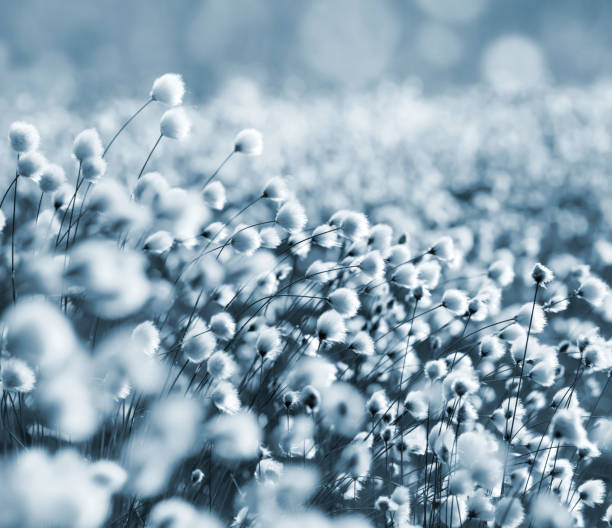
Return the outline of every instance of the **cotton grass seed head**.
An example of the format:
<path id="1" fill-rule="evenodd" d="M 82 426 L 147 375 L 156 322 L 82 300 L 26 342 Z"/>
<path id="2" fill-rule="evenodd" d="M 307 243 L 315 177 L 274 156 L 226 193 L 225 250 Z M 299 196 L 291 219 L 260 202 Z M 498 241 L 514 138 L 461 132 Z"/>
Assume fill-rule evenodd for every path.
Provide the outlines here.
<path id="1" fill-rule="evenodd" d="M 354 290 L 347 288 L 339 288 L 329 294 L 329 301 L 332 308 L 341 315 L 346 318 L 350 318 L 355 316 L 360 306 L 359 298 L 357 294 Z"/>
<path id="2" fill-rule="evenodd" d="M 258 130 L 252 129 L 244 129 L 237 134 L 234 141 L 234 151 L 250 156 L 260 156 L 263 150 L 263 139 L 261 134 Z"/>
<path id="3" fill-rule="evenodd" d="M 552 271 L 541 263 L 537 263 L 534 267 L 532 271 L 531 276 L 536 283 L 544 287 L 548 284 L 554 279 L 554 275 Z"/>
<path id="4" fill-rule="evenodd" d="M 602 503 L 604 502 L 606 489 L 604 481 L 600 479 L 592 479 L 588 480 L 578 487 L 578 492 L 581 502 L 590 508 Z"/>
<path id="5" fill-rule="evenodd" d="M 21 154 L 38 149 L 40 141 L 40 137 L 37 129 L 33 125 L 23 122 L 12 122 L 9 131 L 9 139 L 12 149 L 16 152 Z"/>
<path id="6" fill-rule="evenodd" d="M 442 260 L 452 260 L 455 254 L 454 245 L 453 241 L 450 237 L 446 236 L 440 239 L 429 249 L 428 253 Z"/>
<path id="7" fill-rule="evenodd" d="M 26 362 L 15 358 L 9 358 L 0 362 L 0 385 L 2 389 L 11 392 L 27 393 L 33 390 L 36 380 L 36 376 Z"/>
<path id="8" fill-rule="evenodd" d="M 584 281 L 580 286 L 577 292 L 577 295 L 596 307 L 601 306 L 608 292 L 608 288 L 607 284 L 597 277 L 591 276 Z"/>
<path id="9" fill-rule="evenodd" d="M 228 340 L 234 336 L 236 326 L 234 320 L 230 314 L 226 312 L 219 312 L 211 317 L 210 322 L 210 327 L 215 336 L 219 339 Z"/>
<path id="10" fill-rule="evenodd" d="M 149 96 L 155 101 L 171 106 L 181 105 L 185 91 L 185 86 L 181 74 L 167 73 L 155 79 Z"/>
<path id="11" fill-rule="evenodd" d="M 191 123 L 185 111 L 181 108 L 173 108 L 164 113 L 160 121 L 160 132 L 163 137 L 179 140 L 184 140 L 189 136 L 191 129 Z"/>
<path id="12" fill-rule="evenodd" d="M 225 205 L 226 201 L 226 193 L 224 185 L 218 181 L 213 181 L 206 186 L 203 191 L 203 197 L 205 202 L 213 209 L 218 210 L 222 210 Z"/>
<path id="13" fill-rule="evenodd" d="M 356 241 L 366 238 L 369 234 L 369 223 L 367 218 L 364 214 L 352 211 L 348 211 L 344 216 L 340 224 L 341 232 L 344 236 L 351 240 Z"/>
<path id="14" fill-rule="evenodd" d="M 239 225 L 232 236 L 230 246 L 240 253 L 249 256 L 254 254 L 261 246 L 261 238 L 256 228 L 242 225 Z"/>
<path id="15" fill-rule="evenodd" d="M 329 342 L 343 342 L 346 336 L 346 328 L 343 317 L 339 313 L 334 310 L 328 310 L 319 317 L 317 321 L 317 335 L 320 341 Z"/>
<path id="16" fill-rule="evenodd" d="M 276 215 L 276 223 L 291 233 L 299 232 L 303 229 L 307 222 L 307 217 L 303 206 L 297 201 L 293 200 L 285 203 L 279 209 Z"/>
<path id="17" fill-rule="evenodd" d="M 283 201 L 288 196 L 288 192 L 287 185 L 285 181 L 282 177 L 273 177 L 267 181 L 262 191 L 262 197 L 268 199 L 279 202 Z"/>
<path id="18" fill-rule="evenodd" d="M 263 329 L 260 331 L 256 341 L 256 349 L 261 358 L 270 360 L 275 358 L 280 351 L 281 343 L 279 331 L 273 327 L 269 327 Z"/>
<path id="19" fill-rule="evenodd" d="M 44 166 L 39 175 L 39 186 L 42 192 L 49 193 L 55 192 L 65 180 L 65 172 L 61 166 L 54 164 L 48 164 Z"/>
<path id="20" fill-rule="evenodd" d="M 107 165 L 105 160 L 100 157 L 89 157 L 82 160 L 81 170 L 84 180 L 92 183 L 96 182 L 99 178 L 105 174 Z"/>
<path id="21" fill-rule="evenodd" d="M 101 140 L 96 129 L 90 128 L 92 129 L 87 129 L 78 134 L 73 143 L 73 153 L 78 161 L 82 162 L 87 158 L 101 158 L 103 153 L 103 148 Z"/>
<path id="22" fill-rule="evenodd" d="M 17 171 L 20 176 L 31 178 L 36 177 L 41 170 L 46 166 L 47 162 L 46 158 L 42 154 L 37 151 L 31 151 L 21 156 L 17 164 Z"/>
<path id="23" fill-rule="evenodd" d="M 466 294 L 462 290 L 454 289 L 449 289 L 444 292 L 441 303 L 443 307 L 456 315 L 462 315 L 466 313 L 468 306 L 468 299 Z"/>

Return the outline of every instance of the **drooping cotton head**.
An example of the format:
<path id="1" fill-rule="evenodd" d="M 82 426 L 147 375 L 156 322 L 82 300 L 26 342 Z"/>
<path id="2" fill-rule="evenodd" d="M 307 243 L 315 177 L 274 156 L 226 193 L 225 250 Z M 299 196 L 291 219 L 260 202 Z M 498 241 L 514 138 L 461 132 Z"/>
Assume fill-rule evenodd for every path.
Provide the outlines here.
<path id="1" fill-rule="evenodd" d="M 234 141 L 234 151 L 250 156 L 258 156 L 262 153 L 263 147 L 263 139 L 261 134 L 258 130 L 252 129 L 244 129 L 237 134 Z"/>
<path id="2" fill-rule="evenodd" d="M 87 129 L 78 134 L 73 143 L 73 153 L 77 160 L 82 162 L 87 158 L 101 158 L 103 153 L 103 148 L 101 140 L 96 129 L 90 128 L 92 129 Z"/>
<path id="3" fill-rule="evenodd" d="M 150 94 L 152 100 L 171 106 L 181 105 L 185 91 L 185 86 L 181 74 L 167 73 L 154 80 Z"/>
<path id="4" fill-rule="evenodd" d="M 160 132 L 162 136 L 173 139 L 182 140 L 186 139 L 190 135 L 191 125 L 190 121 L 185 111 L 181 108 L 173 108 L 164 113 L 160 121 Z"/>
<path id="5" fill-rule="evenodd" d="M 33 125 L 23 122 L 18 121 L 11 124 L 9 131 L 9 139 L 12 149 L 16 152 L 20 154 L 38 149 L 40 141 L 40 137 L 37 129 Z"/>

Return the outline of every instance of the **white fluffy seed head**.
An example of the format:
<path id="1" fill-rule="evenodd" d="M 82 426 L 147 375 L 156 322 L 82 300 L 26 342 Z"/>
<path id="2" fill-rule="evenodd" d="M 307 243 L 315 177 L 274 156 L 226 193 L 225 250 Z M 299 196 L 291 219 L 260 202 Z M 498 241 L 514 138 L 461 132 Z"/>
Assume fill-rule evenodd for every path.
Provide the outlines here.
<path id="1" fill-rule="evenodd" d="M 61 166 L 54 164 L 47 164 L 40 173 L 39 178 L 39 186 L 42 192 L 50 193 L 56 191 L 65 180 L 65 172 Z"/>
<path id="2" fill-rule="evenodd" d="M 81 162 L 87 158 L 98 158 L 102 157 L 103 151 L 102 143 L 96 129 L 91 128 L 83 131 L 75 138 L 73 145 L 73 153 L 77 160 L 81 161 Z"/>
<path id="3" fill-rule="evenodd" d="M 288 193 L 287 186 L 285 180 L 281 177 L 274 177 L 268 180 L 263 189 L 261 197 L 276 201 L 282 201 L 287 197 Z"/>
<path id="4" fill-rule="evenodd" d="M 15 358 L 0 361 L 0 377 L 2 389 L 7 391 L 25 393 L 30 392 L 34 387 L 36 379 L 35 374 L 25 361 Z"/>
<path id="5" fill-rule="evenodd" d="M 31 178 L 37 176 L 40 171 L 46 166 L 47 162 L 44 156 L 40 153 L 36 151 L 32 151 L 26 153 L 21 156 L 17 164 L 17 171 L 20 176 Z"/>
<path id="6" fill-rule="evenodd" d="M 263 329 L 260 331 L 256 341 L 256 348 L 259 355 L 265 359 L 273 359 L 278 353 L 281 344 L 280 335 L 277 329 L 273 327 L 269 327 Z"/>
<path id="7" fill-rule="evenodd" d="M 261 238 L 256 228 L 239 225 L 231 238 L 231 245 L 235 250 L 248 256 L 254 254 L 261 245 Z"/>
<path id="8" fill-rule="evenodd" d="M 277 223 L 286 230 L 292 233 L 301 231 L 306 224 L 307 220 L 307 217 L 304 209 L 300 203 L 294 200 L 287 202 L 280 207 L 276 215 L 276 223 Z"/>
<path id="9" fill-rule="evenodd" d="M 186 139 L 190 135 L 191 125 L 190 121 L 183 108 L 173 108 L 164 113 L 160 121 L 160 132 L 162 136 L 173 139 L 182 140 Z"/>
<path id="10" fill-rule="evenodd" d="M 332 308 L 341 315 L 346 318 L 350 318 L 355 316 L 360 306 L 360 301 L 358 295 L 354 290 L 347 288 L 338 288 L 329 295 L 329 301 Z"/>
<path id="11" fill-rule="evenodd" d="M 578 295 L 594 306 L 601 306 L 608 292 L 608 288 L 607 284 L 597 277 L 591 276 L 583 282 L 578 290 Z"/>
<path id="12" fill-rule="evenodd" d="M 89 182 L 92 183 L 96 181 L 105 174 L 107 165 L 104 159 L 100 157 L 88 157 L 83 160 L 81 166 L 81 171 L 84 179 Z"/>
<path id="13" fill-rule="evenodd" d="M 212 316 L 210 323 L 210 328 L 217 338 L 227 340 L 231 339 L 234 335 L 235 331 L 235 323 L 231 315 L 226 312 L 221 312 Z"/>
<path id="14" fill-rule="evenodd" d="M 514 278 L 514 272 L 510 264 L 502 260 L 499 260 L 492 263 L 489 267 L 487 273 L 488 277 L 501 287 L 507 286 L 513 282 Z"/>
<path id="15" fill-rule="evenodd" d="M 258 156 L 262 153 L 263 147 L 263 139 L 261 133 L 254 129 L 244 129 L 237 134 L 234 141 L 234 151 L 251 156 Z"/>
<path id="16" fill-rule="evenodd" d="M 230 356 L 226 353 L 222 351 L 217 351 L 208 358 L 207 365 L 207 371 L 214 379 L 223 380 L 230 378 L 234 373 L 236 369 L 236 365 Z"/>
<path id="17" fill-rule="evenodd" d="M 424 372 L 428 379 L 433 380 L 439 379 L 445 376 L 447 372 L 447 366 L 445 360 L 431 360 L 426 362 L 424 368 Z"/>
<path id="18" fill-rule="evenodd" d="M 278 247 L 281 243 L 281 239 L 279 234 L 276 228 L 272 227 L 267 227 L 262 229 L 260 233 L 262 247 L 270 249 L 274 249 Z"/>
<path id="19" fill-rule="evenodd" d="M 321 341 L 334 342 L 343 342 L 346 336 L 346 329 L 343 317 L 337 312 L 333 310 L 330 310 L 323 313 L 317 320 L 317 335 Z"/>
<path id="20" fill-rule="evenodd" d="M 359 355 L 370 356 L 374 354 L 375 348 L 374 342 L 372 338 L 367 331 L 360 331 L 353 337 L 350 343 L 349 348 L 352 352 Z"/>
<path id="21" fill-rule="evenodd" d="M 155 79 L 150 94 L 152 100 L 171 106 L 181 105 L 185 91 L 184 81 L 180 74 L 171 73 L 167 73 Z"/>
<path id="22" fill-rule="evenodd" d="M 214 352 L 217 342 L 214 334 L 210 332 L 203 332 L 198 335 L 194 335 L 185 339 L 183 346 L 183 353 L 186 359 L 194 363 L 199 364 L 210 356 Z"/>
<path id="23" fill-rule="evenodd" d="M 174 242 L 174 240 L 172 236 L 169 232 L 164 230 L 161 230 L 154 233 L 147 238 L 144 243 L 143 249 L 152 253 L 159 254 L 163 253 L 171 248 Z"/>
<path id="24" fill-rule="evenodd" d="M 312 233 L 312 243 L 324 248 L 329 248 L 334 247 L 338 244 L 337 239 L 337 229 L 328 224 L 322 224 L 314 229 Z"/>
<path id="25" fill-rule="evenodd" d="M 360 270 L 369 278 L 372 280 L 380 278 L 384 272 L 385 263 L 379 251 L 371 251 L 360 260 L 358 265 Z"/>
<path id="26" fill-rule="evenodd" d="M 443 307 L 457 315 L 464 315 L 468 307 L 468 300 L 467 295 L 463 291 L 455 289 L 450 289 L 445 291 L 441 303 Z"/>
<path id="27" fill-rule="evenodd" d="M 40 141 L 40 137 L 37 129 L 33 125 L 23 122 L 18 121 L 11 124 L 9 131 L 9 141 L 13 150 L 18 153 L 24 153 L 38 149 Z"/>
<path id="28" fill-rule="evenodd" d="M 501 358 L 505 353 L 505 347 L 502 341 L 498 337 L 494 336 L 486 336 L 482 338 L 479 346 L 479 350 L 480 356 L 484 359 L 491 361 L 495 361 Z"/>
<path id="29" fill-rule="evenodd" d="M 143 352 L 146 355 L 151 357 L 155 355 L 160 345 L 160 336 L 159 331 L 152 321 L 144 321 L 134 328 L 131 334 L 132 339 Z"/>
<path id="30" fill-rule="evenodd" d="M 367 237 L 369 234 L 369 223 L 367 218 L 364 214 L 352 211 L 348 211 L 344 216 L 340 225 L 342 234 L 351 240 L 357 241 Z"/>
<path id="31" fill-rule="evenodd" d="M 552 271 L 541 263 L 536 263 L 532 271 L 531 275 L 534 281 L 538 284 L 544 286 L 551 282 L 554 278 L 554 275 Z"/>
<path id="32" fill-rule="evenodd" d="M 592 507 L 603 502 L 605 498 L 605 492 L 606 490 L 604 481 L 600 479 L 592 479 L 587 481 L 578 487 L 578 491 L 580 499 L 585 505 Z"/>
<path id="33" fill-rule="evenodd" d="M 454 256 L 454 244 L 452 239 L 448 236 L 444 236 L 439 240 L 430 248 L 429 253 L 433 255 L 442 260 L 452 260 Z"/>
<path id="34" fill-rule="evenodd" d="M 415 288 L 418 284 L 418 270 L 414 265 L 409 263 L 403 265 L 393 274 L 392 281 L 396 284 L 405 288 L 411 289 Z"/>
<path id="35" fill-rule="evenodd" d="M 203 193 L 203 197 L 205 202 L 213 209 L 217 210 L 221 210 L 225 206 L 226 200 L 226 191 L 224 186 L 220 181 L 215 181 L 210 183 L 204 188 Z"/>

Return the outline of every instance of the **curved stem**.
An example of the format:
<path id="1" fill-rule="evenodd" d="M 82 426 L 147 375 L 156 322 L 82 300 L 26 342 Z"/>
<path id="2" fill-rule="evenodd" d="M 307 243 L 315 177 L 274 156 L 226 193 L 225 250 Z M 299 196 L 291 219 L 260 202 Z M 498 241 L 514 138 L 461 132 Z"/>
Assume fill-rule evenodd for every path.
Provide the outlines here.
<path id="1" fill-rule="evenodd" d="M 44 191 L 42 191 L 41 194 L 38 204 L 35 222 L 37 225 L 42 203 L 44 196 Z"/>
<path id="2" fill-rule="evenodd" d="M 140 114 L 149 104 L 153 102 L 153 98 L 150 98 L 133 114 L 131 116 L 118 130 L 105 148 L 101 157 L 104 158 L 110 148 L 114 142 L 123 130 L 130 124 L 132 120 Z"/>
<path id="3" fill-rule="evenodd" d="M 156 149 L 160 142 L 163 137 L 164 136 L 160 134 L 153 147 L 149 153 L 138 175 L 137 179 L 138 181 L 141 177 L 152 155 Z"/>
<path id="4" fill-rule="evenodd" d="M 217 176 L 220 171 L 236 152 L 237 151 L 233 150 L 228 155 L 221 163 L 208 179 L 203 186 L 204 189 L 216 176 Z"/>
<path id="5" fill-rule="evenodd" d="M 13 203 L 12 219 L 11 240 L 11 272 L 12 294 L 12 298 L 14 304 L 16 301 L 16 294 L 15 271 L 14 260 L 15 238 L 16 211 L 17 198 L 18 179 L 18 174 L 15 178 L 14 186 Z"/>

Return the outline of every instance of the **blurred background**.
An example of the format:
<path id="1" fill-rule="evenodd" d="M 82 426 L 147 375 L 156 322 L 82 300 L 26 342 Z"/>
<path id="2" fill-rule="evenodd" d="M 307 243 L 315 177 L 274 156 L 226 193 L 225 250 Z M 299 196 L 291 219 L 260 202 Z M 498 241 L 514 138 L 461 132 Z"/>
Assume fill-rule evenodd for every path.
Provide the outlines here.
<path id="1" fill-rule="evenodd" d="M 262 90 L 269 94 L 337 92 L 369 88 L 385 81 L 418 83 L 425 93 L 434 93 L 483 81 L 497 89 L 512 92 L 549 83 L 568 85 L 584 84 L 609 76 L 612 69 L 612 2 L 605 0 L 574 1 L 570 0 L 519 0 L 494 2 L 490 0 L 311 0 L 303 2 L 283 0 L 183 0 L 171 1 L 129 0 L 22 0 L 18 2 L 1 0 L 0 35 L 0 72 L 5 96 L 17 87 L 41 98 L 58 97 L 75 104 L 86 103 L 109 94 L 126 97 L 142 96 L 154 77 L 169 70 L 183 73 L 193 101 L 204 101 L 217 93 L 227 80 L 238 76 L 256 80 Z"/>

